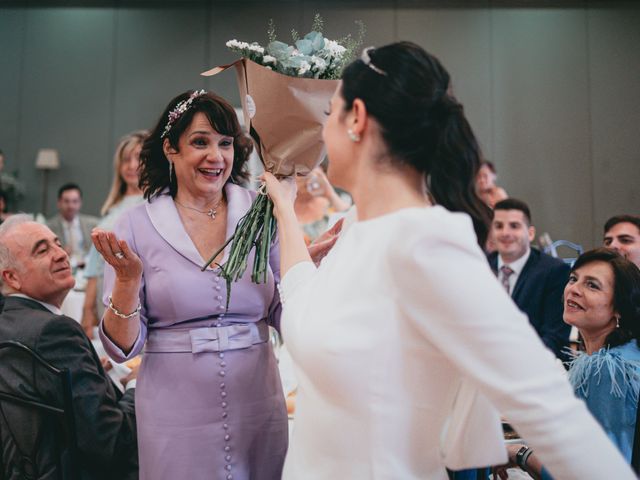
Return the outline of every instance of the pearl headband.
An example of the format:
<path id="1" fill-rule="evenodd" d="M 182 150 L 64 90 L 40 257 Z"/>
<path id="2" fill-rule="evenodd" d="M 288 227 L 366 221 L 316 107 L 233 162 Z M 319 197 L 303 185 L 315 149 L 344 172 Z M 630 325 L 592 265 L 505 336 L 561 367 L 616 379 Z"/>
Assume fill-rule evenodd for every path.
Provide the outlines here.
<path id="1" fill-rule="evenodd" d="M 362 52 L 360 60 L 371 69 L 380 75 L 387 76 L 387 72 L 381 69 L 372 63 L 369 53 L 370 51 L 374 50 L 374 47 L 366 47 Z"/>

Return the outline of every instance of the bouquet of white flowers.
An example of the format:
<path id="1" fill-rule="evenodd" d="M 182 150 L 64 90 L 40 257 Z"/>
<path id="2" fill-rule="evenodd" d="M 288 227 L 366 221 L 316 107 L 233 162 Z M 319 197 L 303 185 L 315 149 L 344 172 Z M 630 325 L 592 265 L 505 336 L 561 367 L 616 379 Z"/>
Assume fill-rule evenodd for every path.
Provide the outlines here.
<path id="1" fill-rule="evenodd" d="M 243 57 L 281 74 L 293 77 L 323 79 L 339 79 L 343 68 L 352 58 L 356 48 L 361 44 L 364 33 L 364 26 L 362 22 L 356 22 L 360 28 L 358 39 L 348 36 L 341 40 L 336 41 L 325 38 L 322 33 L 323 23 L 322 19 L 318 13 L 314 20 L 312 31 L 300 39 L 295 31 L 291 32 L 295 45 L 289 44 L 276 40 L 275 29 L 271 21 L 269 31 L 269 42 L 267 46 L 263 47 L 257 43 L 250 43 L 239 41 L 234 39 L 227 42 L 226 46 Z"/>
<path id="2" fill-rule="evenodd" d="M 244 57 L 229 65 L 218 66 L 202 74 L 206 76 L 215 75 L 233 66 L 236 71 L 246 125 L 266 170 L 280 177 L 298 174 L 305 175 L 318 165 L 326 153 L 321 136 L 325 110 L 335 89 L 343 67 L 350 61 L 364 36 L 364 25 L 360 21 L 358 38 L 347 37 L 337 42 L 322 37 L 322 18 L 316 14 L 312 31 L 300 39 L 293 31 L 294 46 L 276 40 L 275 30 L 271 21 L 268 32 L 269 42 L 266 48 L 258 44 L 230 40 L 226 45 Z M 232 242 L 228 261 L 220 267 L 227 282 L 229 296 L 231 282 L 239 279 L 247 268 L 249 252 L 255 247 L 255 255 L 252 281 L 256 283 L 266 282 L 270 247 L 277 228 L 272 214 L 273 204 L 264 192 L 260 192 L 245 217 L 240 220 L 234 234 L 219 251 L 215 252 L 203 269 L 207 267 L 228 244 Z"/>

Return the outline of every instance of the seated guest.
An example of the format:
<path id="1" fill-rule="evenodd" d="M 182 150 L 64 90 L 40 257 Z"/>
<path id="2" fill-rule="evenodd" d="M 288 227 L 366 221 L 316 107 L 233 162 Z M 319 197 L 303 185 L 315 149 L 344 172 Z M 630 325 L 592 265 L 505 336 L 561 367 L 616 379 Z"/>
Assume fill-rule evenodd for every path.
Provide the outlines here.
<path id="1" fill-rule="evenodd" d="M 568 278 L 569 266 L 562 261 L 530 247 L 531 242 L 535 237 L 535 228 L 531 224 L 531 216 L 529 208 L 524 202 L 511 198 L 495 203 L 491 234 L 498 250 L 488 255 L 489 263 L 503 285 L 521 311 L 527 314 L 531 324 L 547 347 L 555 353 L 558 358 L 565 360 L 566 356 L 563 350 L 568 344 L 570 327 L 562 321 L 562 292 Z"/>
<path id="2" fill-rule="evenodd" d="M 605 223 L 604 230 L 604 238 L 603 243 L 605 247 L 615 250 L 640 268 L 640 216 L 630 215 L 619 215 L 611 218 Z"/>
<path id="3" fill-rule="evenodd" d="M 584 341 L 584 350 L 578 353 L 569 368 L 569 378 L 578 397 L 584 400 L 590 411 L 629 463 L 631 461 L 634 439 L 640 381 L 640 350 L 638 342 L 640 335 L 640 271 L 638 267 L 615 252 L 602 248 L 587 252 L 578 258 L 574 265 L 564 292 L 564 321 L 578 328 Z M 510 445 L 509 449 L 510 465 L 518 465 L 536 478 L 551 478 L 541 466 L 536 456 L 524 445 Z M 500 478 L 507 478 L 504 474 L 504 467 L 500 467 Z"/>
<path id="4" fill-rule="evenodd" d="M 81 214 L 80 211 L 82 207 L 82 191 L 78 185 L 71 183 L 67 183 L 58 189 L 58 198 L 57 202 L 58 214 L 47 221 L 47 225 L 60 240 L 64 248 L 70 256 L 73 264 L 82 267 L 84 264 L 84 258 L 88 253 L 91 246 L 91 230 L 97 226 L 99 219 L 93 216 Z"/>
<path id="5" fill-rule="evenodd" d="M 24 186 L 17 179 L 14 175 L 4 171 L 5 163 L 5 157 L 3 151 L 0 149 L 0 190 L 4 193 L 5 211 L 11 212 L 16 211 L 19 200 L 21 200 L 24 195 Z"/>
<path id="6" fill-rule="evenodd" d="M 1 190 L 0 191 L 0 224 L 10 216 L 7 205 L 8 205 L 8 198 L 5 192 Z"/>
<path id="7" fill-rule="evenodd" d="M 476 176 L 476 192 L 479 198 L 491 208 L 494 208 L 495 204 L 499 201 L 506 199 L 508 196 L 505 190 L 495 184 L 496 177 L 496 169 L 492 162 L 484 160 L 481 163 Z"/>
<path id="8" fill-rule="evenodd" d="M 5 296 L 5 305 L 0 317 L 0 341 L 18 341 L 33 349 L 46 360 L 58 368 L 70 371 L 82 479 L 137 479 L 137 450 L 134 408 L 134 388 L 128 388 L 123 396 L 106 374 L 92 345 L 77 322 L 61 313 L 60 306 L 68 292 L 74 285 L 68 255 L 53 232 L 45 226 L 34 222 L 27 215 L 15 215 L 0 226 L 0 285 Z M 9 362 L 3 359 L 0 363 L 0 384 L 5 391 L 27 382 L 45 402 L 62 404 L 61 396 L 52 385 L 33 379 L 33 366 L 25 360 Z M 10 416 L 10 423 L 22 431 L 29 428 L 38 430 L 30 440 L 40 439 L 40 451 L 45 453 L 29 466 L 40 473 L 49 472 L 55 478 L 57 467 L 50 455 L 56 449 L 54 433 L 41 424 L 34 426 L 34 418 L 26 413 Z M 27 478 L 22 457 L 17 451 L 13 438 L 0 428 L 0 478 Z M 46 478 L 37 474 L 34 478 Z"/>

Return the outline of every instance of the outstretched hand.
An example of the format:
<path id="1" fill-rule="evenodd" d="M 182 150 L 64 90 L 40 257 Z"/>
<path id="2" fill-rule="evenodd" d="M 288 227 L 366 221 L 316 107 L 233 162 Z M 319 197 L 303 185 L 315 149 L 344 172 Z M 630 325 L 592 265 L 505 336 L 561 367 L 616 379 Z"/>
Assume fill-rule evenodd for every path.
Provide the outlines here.
<path id="1" fill-rule="evenodd" d="M 93 243 L 106 262 L 114 268 L 117 278 L 122 281 L 133 280 L 137 281 L 141 278 L 143 269 L 142 262 L 138 256 L 131 250 L 125 240 L 119 240 L 113 232 L 95 228 L 92 232 L 91 236 Z"/>
<path id="2" fill-rule="evenodd" d="M 343 226 L 344 218 L 341 218 L 338 222 L 315 240 L 308 246 L 308 251 L 311 258 L 315 265 L 318 266 L 323 258 L 326 256 L 333 247 L 340 235 Z"/>

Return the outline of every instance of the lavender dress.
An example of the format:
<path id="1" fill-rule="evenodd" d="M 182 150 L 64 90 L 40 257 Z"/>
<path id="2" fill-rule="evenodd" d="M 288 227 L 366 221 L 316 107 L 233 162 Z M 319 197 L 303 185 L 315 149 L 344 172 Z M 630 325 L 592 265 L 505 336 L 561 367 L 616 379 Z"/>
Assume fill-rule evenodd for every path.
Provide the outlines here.
<path id="1" fill-rule="evenodd" d="M 140 334 L 128 356 L 107 338 L 101 323 L 100 336 L 107 353 L 116 361 L 122 362 L 138 354 L 147 342 L 136 390 L 136 409 L 141 479 L 154 480 L 187 478 L 192 480 L 241 479 L 269 480 L 280 478 L 288 441 L 287 414 L 275 358 L 266 332 L 266 322 L 276 327 L 280 317 L 280 304 L 275 285 L 279 278 L 279 249 L 277 244 L 272 248 L 268 283 L 259 285 L 251 283 L 252 256 L 245 276 L 233 285 L 229 309 L 225 314 L 226 286 L 216 270 L 199 271 L 204 262 L 184 228 L 170 195 L 162 195 L 126 212 L 119 220 L 114 230 L 143 260 L 143 275 L 140 297 L 142 307 Z M 225 188 L 228 202 L 227 237 L 233 233 L 236 223 L 248 210 L 254 194 L 229 182 Z M 108 265 L 105 271 L 105 300 L 114 286 L 114 271 Z"/>

